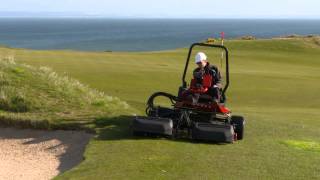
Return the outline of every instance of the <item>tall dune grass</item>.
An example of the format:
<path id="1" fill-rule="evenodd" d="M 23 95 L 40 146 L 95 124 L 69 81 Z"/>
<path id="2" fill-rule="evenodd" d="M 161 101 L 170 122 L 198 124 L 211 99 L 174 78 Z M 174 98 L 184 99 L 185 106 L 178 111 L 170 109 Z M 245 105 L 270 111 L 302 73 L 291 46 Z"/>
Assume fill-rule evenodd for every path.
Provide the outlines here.
<path id="1" fill-rule="evenodd" d="M 65 75 L 59 75 L 51 69 L 47 67 L 33 67 L 29 65 L 16 63 L 13 57 L 2 57 L 0 61 L 0 112 L 3 119 L 10 116 L 10 119 L 19 119 L 24 118 L 34 120 L 40 119 L 40 117 L 48 120 L 75 119 L 93 119 L 100 116 L 110 116 L 128 112 L 132 112 L 128 104 L 116 97 L 109 96 L 82 83 Z"/>

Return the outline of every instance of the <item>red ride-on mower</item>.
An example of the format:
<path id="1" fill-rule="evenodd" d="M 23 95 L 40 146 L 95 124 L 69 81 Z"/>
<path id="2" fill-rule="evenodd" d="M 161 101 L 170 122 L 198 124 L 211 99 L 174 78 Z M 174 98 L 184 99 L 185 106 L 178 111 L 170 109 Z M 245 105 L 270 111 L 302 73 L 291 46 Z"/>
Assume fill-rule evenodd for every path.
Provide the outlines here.
<path id="1" fill-rule="evenodd" d="M 228 51 L 226 47 L 222 45 L 207 44 L 201 43 L 195 43 L 190 47 L 182 79 L 182 86 L 179 88 L 178 97 L 164 92 L 156 92 L 148 99 L 146 111 L 147 117 L 136 117 L 133 122 L 133 133 L 136 135 L 160 135 L 169 136 L 177 138 L 186 136 L 189 138 L 196 140 L 200 140 L 231 143 L 237 140 L 243 139 L 244 131 L 244 118 L 240 116 L 232 116 L 230 110 L 225 107 L 225 94 L 229 84 L 229 62 Z M 218 101 L 216 100 L 208 94 L 208 89 L 212 86 L 211 81 L 212 77 L 207 76 L 203 76 L 201 86 L 195 84 L 195 79 L 192 79 L 189 88 L 185 80 L 190 58 L 192 53 L 192 51 L 195 46 L 199 46 L 219 48 L 225 51 L 226 75 L 226 82 L 224 86 L 221 90 L 221 99 Z M 172 103 L 172 108 L 168 108 L 154 105 L 154 100 L 158 97 L 167 97 Z"/>

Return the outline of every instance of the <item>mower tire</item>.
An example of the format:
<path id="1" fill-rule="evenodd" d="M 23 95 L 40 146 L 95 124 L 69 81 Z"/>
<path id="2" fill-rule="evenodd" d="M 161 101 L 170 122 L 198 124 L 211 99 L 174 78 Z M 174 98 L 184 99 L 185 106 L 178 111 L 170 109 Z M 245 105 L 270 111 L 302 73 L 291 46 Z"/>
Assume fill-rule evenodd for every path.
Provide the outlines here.
<path id="1" fill-rule="evenodd" d="M 237 135 L 237 140 L 242 140 L 244 136 L 244 129 L 245 121 L 243 117 L 241 116 L 232 116 L 231 119 L 231 125 L 232 123 L 235 127 L 235 132 Z"/>

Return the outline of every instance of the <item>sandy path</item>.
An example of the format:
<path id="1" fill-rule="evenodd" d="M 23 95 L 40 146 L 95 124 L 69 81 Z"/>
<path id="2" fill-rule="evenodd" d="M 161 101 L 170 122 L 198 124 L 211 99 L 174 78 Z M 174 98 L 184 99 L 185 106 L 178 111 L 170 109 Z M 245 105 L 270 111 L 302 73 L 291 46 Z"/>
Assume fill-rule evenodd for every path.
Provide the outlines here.
<path id="1" fill-rule="evenodd" d="M 55 176 L 71 168 L 80 163 L 83 159 L 84 148 L 92 136 L 92 135 L 83 132 L 69 131 L 51 131 L 29 130 L 24 130 L 8 128 L 0 128 L 0 180 L 4 179 L 8 180 L 15 179 L 34 179 L 38 180 L 45 179 L 51 179 Z"/>

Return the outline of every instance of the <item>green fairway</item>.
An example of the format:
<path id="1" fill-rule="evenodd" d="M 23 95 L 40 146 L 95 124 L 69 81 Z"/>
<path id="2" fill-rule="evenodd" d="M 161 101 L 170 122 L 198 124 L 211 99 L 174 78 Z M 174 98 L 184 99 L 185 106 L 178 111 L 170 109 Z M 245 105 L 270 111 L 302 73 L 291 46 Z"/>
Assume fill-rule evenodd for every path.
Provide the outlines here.
<path id="1" fill-rule="evenodd" d="M 136 138 L 131 135 L 130 128 L 130 118 L 127 113 L 118 112 L 116 117 L 102 117 L 94 122 L 98 136 L 90 142 L 85 153 L 85 161 L 73 169 L 61 175 L 56 179 L 234 179 L 320 179 L 320 153 L 319 149 L 320 139 L 320 48 L 318 39 L 272 39 L 247 41 L 241 40 L 232 40 L 225 42 L 230 52 L 230 85 L 227 95 L 227 105 L 235 115 L 243 115 L 247 121 L 244 140 L 231 144 L 224 145 L 200 143 L 194 143 L 183 140 Z M 88 52 L 66 51 L 42 51 L 19 49 L 0 48 L 0 56 L 13 56 L 16 62 L 28 64 L 34 66 L 47 66 L 60 74 L 64 74 L 107 94 L 108 95 L 118 97 L 136 109 L 135 113 L 143 115 L 147 98 L 155 91 L 163 91 L 176 94 L 181 82 L 181 77 L 188 50 L 187 48 L 168 51 L 154 52 Z M 220 66 L 220 51 L 213 51 L 201 49 L 208 53 L 212 60 Z M 189 70 L 196 67 L 191 61 Z"/>

